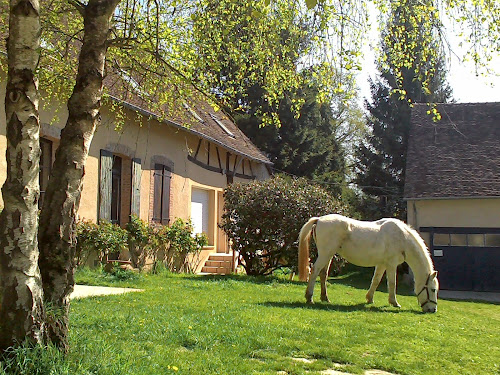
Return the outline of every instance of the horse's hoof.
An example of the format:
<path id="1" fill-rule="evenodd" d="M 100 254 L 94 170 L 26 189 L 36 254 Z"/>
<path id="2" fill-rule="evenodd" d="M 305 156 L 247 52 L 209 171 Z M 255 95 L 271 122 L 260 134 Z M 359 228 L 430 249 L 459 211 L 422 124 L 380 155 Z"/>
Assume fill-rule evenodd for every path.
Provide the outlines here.
<path id="1" fill-rule="evenodd" d="M 369 293 L 368 293 L 365 295 L 366 301 L 367 304 L 372 304 L 374 300 L 374 296 Z"/>
<path id="2" fill-rule="evenodd" d="M 315 302 L 311 299 L 312 300 L 306 300 L 306 304 L 311 305 L 315 304 L 313 303 Z"/>
<path id="3" fill-rule="evenodd" d="M 330 303 L 330 301 L 328 297 L 324 298 L 322 296 L 321 301 L 328 303 Z"/>
<path id="4" fill-rule="evenodd" d="M 390 302 L 390 303 L 393 307 L 400 308 L 401 306 L 399 303 L 395 302 Z"/>

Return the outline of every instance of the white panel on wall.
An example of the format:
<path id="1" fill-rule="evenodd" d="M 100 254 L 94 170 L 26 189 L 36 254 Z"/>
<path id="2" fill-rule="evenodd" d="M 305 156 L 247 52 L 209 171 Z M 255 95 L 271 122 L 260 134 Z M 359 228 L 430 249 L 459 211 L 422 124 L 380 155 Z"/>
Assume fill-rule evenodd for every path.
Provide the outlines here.
<path id="1" fill-rule="evenodd" d="M 208 235 L 209 221 L 209 192 L 205 190 L 193 188 L 191 198 L 191 219 L 195 233 L 204 233 Z"/>

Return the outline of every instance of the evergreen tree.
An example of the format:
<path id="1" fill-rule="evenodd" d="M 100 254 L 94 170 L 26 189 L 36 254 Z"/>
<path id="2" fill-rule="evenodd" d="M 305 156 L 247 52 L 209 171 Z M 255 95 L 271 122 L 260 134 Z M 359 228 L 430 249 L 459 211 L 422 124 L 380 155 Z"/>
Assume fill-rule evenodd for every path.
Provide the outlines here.
<path id="1" fill-rule="evenodd" d="M 444 58 L 439 52 L 438 43 L 427 45 L 422 42 L 414 53 L 414 62 L 406 67 L 397 69 L 392 58 L 393 41 L 404 43 L 404 36 L 397 40 L 398 31 L 402 25 L 407 29 L 412 28 L 407 23 L 406 12 L 411 11 L 408 7 L 403 8 L 399 7 L 394 10 L 386 29 L 382 36 L 381 56 L 378 65 L 380 73 L 377 79 L 371 82 L 371 90 L 372 102 L 366 101 L 365 104 L 368 111 L 367 124 L 370 131 L 364 141 L 356 151 L 356 183 L 365 194 L 360 210 L 365 219 L 377 219 L 381 217 L 395 217 L 406 220 L 406 204 L 403 199 L 406 159 L 412 103 L 432 103 L 449 101 L 451 94 L 451 89 L 446 82 L 446 72 Z M 427 61 L 425 74 L 430 78 L 424 86 L 416 69 L 419 59 L 422 59 L 422 52 L 430 47 L 438 51 L 434 59 Z M 428 33 L 433 25 L 421 23 L 416 31 L 420 34 Z M 400 70 L 402 77 L 395 76 Z"/>
<path id="2" fill-rule="evenodd" d="M 273 126 L 259 127 L 261 119 L 252 109 L 243 114 L 235 114 L 235 120 L 238 125 L 257 146 L 266 153 L 274 165 L 276 171 L 313 179 L 324 184 L 324 188 L 336 194 L 340 193 L 345 174 L 345 165 L 344 154 L 341 146 L 334 136 L 334 132 L 336 124 L 332 108 L 329 103 L 320 103 L 316 100 L 317 92 L 313 82 L 310 82 L 293 94 L 289 94 L 281 103 L 278 113 L 279 119 L 283 126 L 278 128 Z M 255 87 L 248 92 L 250 108 L 258 108 L 256 101 L 261 100 L 260 89 Z M 294 114 L 292 98 L 294 95 L 305 100 L 298 117 Z"/>

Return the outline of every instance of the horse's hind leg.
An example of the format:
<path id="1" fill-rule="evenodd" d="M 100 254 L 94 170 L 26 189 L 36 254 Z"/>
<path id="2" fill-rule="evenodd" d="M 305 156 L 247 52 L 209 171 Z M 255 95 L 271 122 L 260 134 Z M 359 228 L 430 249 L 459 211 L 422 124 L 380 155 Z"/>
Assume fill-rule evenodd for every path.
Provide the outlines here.
<path id="1" fill-rule="evenodd" d="M 389 293 L 389 302 L 392 306 L 397 307 L 401 307 L 396 298 L 396 266 L 392 267 L 388 267 L 387 270 L 387 282 Z"/>
<path id="2" fill-rule="evenodd" d="M 331 257 L 320 254 L 317 259 L 312 268 L 308 284 L 305 295 L 306 301 L 308 303 L 313 303 L 313 300 L 312 300 L 316 279 L 320 273 L 330 262 Z"/>
<path id="3" fill-rule="evenodd" d="M 381 266 L 376 266 L 375 269 L 372 279 L 370 287 L 366 295 L 367 304 L 368 303 L 373 303 L 373 300 L 374 294 L 381 281 L 382 278 L 385 271 L 385 267 Z"/>
<path id="4" fill-rule="evenodd" d="M 327 293 L 327 287 L 326 283 L 330 267 L 331 261 L 330 259 L 327 266 L 322 269 L 320 273 L 321 289 L 321 301 L 328 302 L 330 302 Z"/>

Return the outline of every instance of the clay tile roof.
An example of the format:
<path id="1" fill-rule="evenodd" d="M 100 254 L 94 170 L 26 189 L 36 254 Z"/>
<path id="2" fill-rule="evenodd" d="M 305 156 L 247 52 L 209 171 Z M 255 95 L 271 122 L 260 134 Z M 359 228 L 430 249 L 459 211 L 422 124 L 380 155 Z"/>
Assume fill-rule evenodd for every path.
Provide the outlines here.
<path id="1" fill-rule="evenodd" d="M 436 107 L 443 118 L 440 122 L 433 122 L 432 117 L 427 114 L 428 106 L 424 104 L 415 105 L 412 114 L 409 137 L 404 195 L 405 199 L 432 198 L 462 198 L 485 197 L 500 197 L 500 103 L 470 103 L 466 104 L 441 104 Z"/>
<path id="2" fill-rule="evenodd" d="M 258 162 L 270 165 L 274 164 L 251 141 L 234 123 L 228 116 L 221 111 L 215 111 L 212 106 L 200 99 L 193 99 L 184 104 L 184 108 L 178 108 L 173 114 L 160 116 L 153 108 L 148 101 L 141 97 L 140 92 L 135 92 L 129 88 L 125 89 L 119 77 L 109 74 L 105 80 L 105 84 L 109 96 L 114 100 L 119 102 L 130 109 L 149 117 L 153 117 L 164 123 L 175 127 L 196 135 L 228 149 L 231 152 Z"/>

